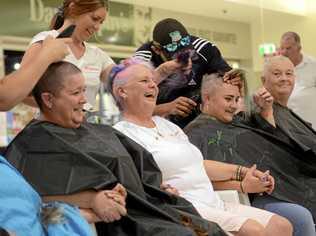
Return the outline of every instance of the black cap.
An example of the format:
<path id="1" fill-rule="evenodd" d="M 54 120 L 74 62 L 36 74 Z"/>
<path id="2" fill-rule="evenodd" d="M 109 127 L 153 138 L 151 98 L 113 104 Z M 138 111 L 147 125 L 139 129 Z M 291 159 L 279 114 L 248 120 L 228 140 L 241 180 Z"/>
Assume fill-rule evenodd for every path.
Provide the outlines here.
<path id="1" fill-rule="evenodd" d="M 153 32 L 153 40 L 163 46 L 168 44 L 173 43 L 172 33 L 170 36 L 170 33 L 177 32 L 177 30 L 180 34 L 182 38 L 189 35 L 185 27 L 178 21 L 169 17 L 158 22 L 155 26 Z"/>

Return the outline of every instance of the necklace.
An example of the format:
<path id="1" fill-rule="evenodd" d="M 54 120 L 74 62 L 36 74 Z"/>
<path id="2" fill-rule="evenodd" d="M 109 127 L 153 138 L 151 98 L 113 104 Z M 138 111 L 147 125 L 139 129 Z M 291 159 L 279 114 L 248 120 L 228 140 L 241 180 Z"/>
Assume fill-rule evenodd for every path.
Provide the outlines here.
<path id="1" fill-rule="evenodd" d="M 155 139 L 158 140 L 162 138 L 164 138 L 164 139 L 168 137 L 174 137 L 178 135 L 179 133 L 179 131 L 177 131 L 173 133 L 166 134 L 166 133 L 164 134 L 160 132 L 157 125 L 156 125 L 154 129 L 153 129 L 155 133 L 156 134 Z"/>
<path id="2" fill-rule="evenodd" d="M 156 134 L 158 135 L 154 138 L 157 140 L 160 138 L 158 137 L 162 138 L 166 137 L 161 133 L 159 132 L 157 124 L 154 129 Z"/>

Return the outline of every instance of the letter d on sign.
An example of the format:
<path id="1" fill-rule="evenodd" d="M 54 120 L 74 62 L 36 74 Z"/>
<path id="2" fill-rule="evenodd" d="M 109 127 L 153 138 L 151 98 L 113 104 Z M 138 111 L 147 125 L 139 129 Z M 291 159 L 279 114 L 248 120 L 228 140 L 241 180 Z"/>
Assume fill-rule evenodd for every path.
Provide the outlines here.
<path id="1" fill-rule="evenodd" d="M 30 0 L 30 20 L 33 21 L 41 21 L 43 19 L 44 13 L 43 8 L 44 10 L 44 5 L 42 1 L 43 0 Z"/>

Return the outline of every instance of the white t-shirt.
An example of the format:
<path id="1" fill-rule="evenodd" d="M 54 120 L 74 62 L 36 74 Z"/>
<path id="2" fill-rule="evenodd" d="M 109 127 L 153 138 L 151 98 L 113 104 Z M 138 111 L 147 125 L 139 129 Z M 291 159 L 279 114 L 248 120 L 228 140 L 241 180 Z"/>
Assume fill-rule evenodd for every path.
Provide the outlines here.
<path id="1" fill-rule="evenodd" d="M 87 88 L 86 93 L 88 105 L 87 106 L 89 109 L 89 103 L 95 110 L 96 100 L 96 96 L 99 90 L 100 84 L 100 80 L 101 72 L 110 65 L 114 63 L 112 59 L 103 51 L 97 47 L 93 46 L 88 43 L 84 43 L 85 47 L 85 51 L 83 56 L 78 59 L 74 56 L 70 50 L 70 54 L 66 56 L 64 60 L 68 62 L 72 63 L 78 67 L 82 72 L 86 79 L 86 84 Z M 39 33 L 33 37 L 30 44 L 32 44 L 43 40 L 49 35 L 54 37 L 58 36 L 59 32 L 55 30 L 45 31 Z"/>
<path id="2" fill-rule="evenodd" d="M 224 205 L 217 194 L 216 194 L 204 168 L 203 157 L 199 149 L 189 142 L 188 138 L 179 127 L 167 120 L 158 116 L 154 116 L 153 120 L 156 125 L 156 128 L 148 128 L 137 125 L 127 121 L 119 121 L 114 127 L 138 143 L 151 153 L 162 172 L 163 182 L 170 185 L 178 190 L 180 194 L 180 196 L 192 203 L 197 210 L 202 209 L 209 208 L 224 209 Z"/>
<path id="3" fill-rule="evenodd" d="M 314 103 L 316 100 L 316 61 L 314 58 L 304 55 L 303 54 L 303 58 L 302 62 L 295 67 L 295 72 L 296 76 L 295 85 L 292 93 L 289 100 L 288 105 L 291 109 L 301 117 L 308 122 L 312 123 L 313 128 L 316 129 L 316 106 Z"/>

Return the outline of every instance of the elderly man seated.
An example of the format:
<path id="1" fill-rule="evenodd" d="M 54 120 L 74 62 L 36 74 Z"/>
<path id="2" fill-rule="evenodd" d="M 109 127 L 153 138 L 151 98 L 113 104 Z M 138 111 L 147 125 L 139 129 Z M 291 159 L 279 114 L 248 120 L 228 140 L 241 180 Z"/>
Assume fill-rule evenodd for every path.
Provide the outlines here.
<path id="1" fill-rule="evenodd" d="M 78 68 L 67 62 L 51 64 L 34 89 L 33 94 L 41 110 L 41 117 L 31 122 L 15 139 L 9 146 L 6 155 L 7 159 L 15 166 L 34 187 L 47 202 L 55 200 L 72 204 L 86 210 L 91 222 L 96 222 L 97 230 L 100 235 L 193 235 L 226 235 L 216 224 L 202 219 L 190 203 L 179 197 L 160 190 L 161 174 L 151 155 L 141 147 L 119 132 L 108 126 L 89 124 L 84 123 L 84 117 L 83 106 L 86 102 L 84 77 Z"/>
<path id="2" fill-rule="evenodd" d="M 258 168 L 263 169 L 268 169 L 276 181 L 275 189 L 271 195 L 263 194 L 254 196 L 254 205 L 279 214 L 290 220 L 294 226 L 294 231 L 295 235 L 315 235 L 314 223 L 310 212 L 305 208 L 296 204 L 302 204 L 313 211 L 315 206 L 313 197 L 307 195 L 307 191 L 314 191 L 310 189 L 315 189 L 315 181 L 311 178 L 303 173 L 300 158 L 278 139 L 274 138 L 272 135 L 254 127 L 251 116 L 246 120 L 234 116 L 238 108 L 238 101 L 240 96 L 239 87 L 224 82 L 223 76 L 216 74 L 212 74 L 204 77 L 202 88 L 202 114 L 185 128 L 185 131 L 188 135 L 190 139 L 202 152 L 205 158 L 211 160 L 223 161 L 243 165 L 250 165 L 257 164 Z M 260 113 L 255 117 L 273 128 L 275 124 L 273 114 L 272 104 L 273 100 L 269 93 L 265 88 L 261 88 L 254 96 L 255 101 L 261 109 Z M 231 181 L 213 183 L 218 188 L 225 189 L 234 187 L 239 191 L 241 186 Z M 249 193 L 254 193 L 244 185 L 243 191 Z M 286 73 L 290 74 L 291 70 Z"/>
<path id="3" fill-rule="evenodd" d="M 271 58 L 265 63 L 263 77 L 262 76 L 263 85 L 271 94 L 274 98 L 273 111 L 276 127 L 272 126 L 259 118 L 257 125 L 281 140 L 289 147 L 300 154 L 302 161 L 306 162 L 306 167 L 309 175 L 316 177 L 316 132 L 308 122 L 300 118 L 300 117 L 287 107 L 290 95 L 291 95 L 295 82 L 294 67 L 292 63 L 288 58 L 281 56 L 276 56 Z M 315 102 L 313 101 L 305 101 L 308 102 Z"/>

